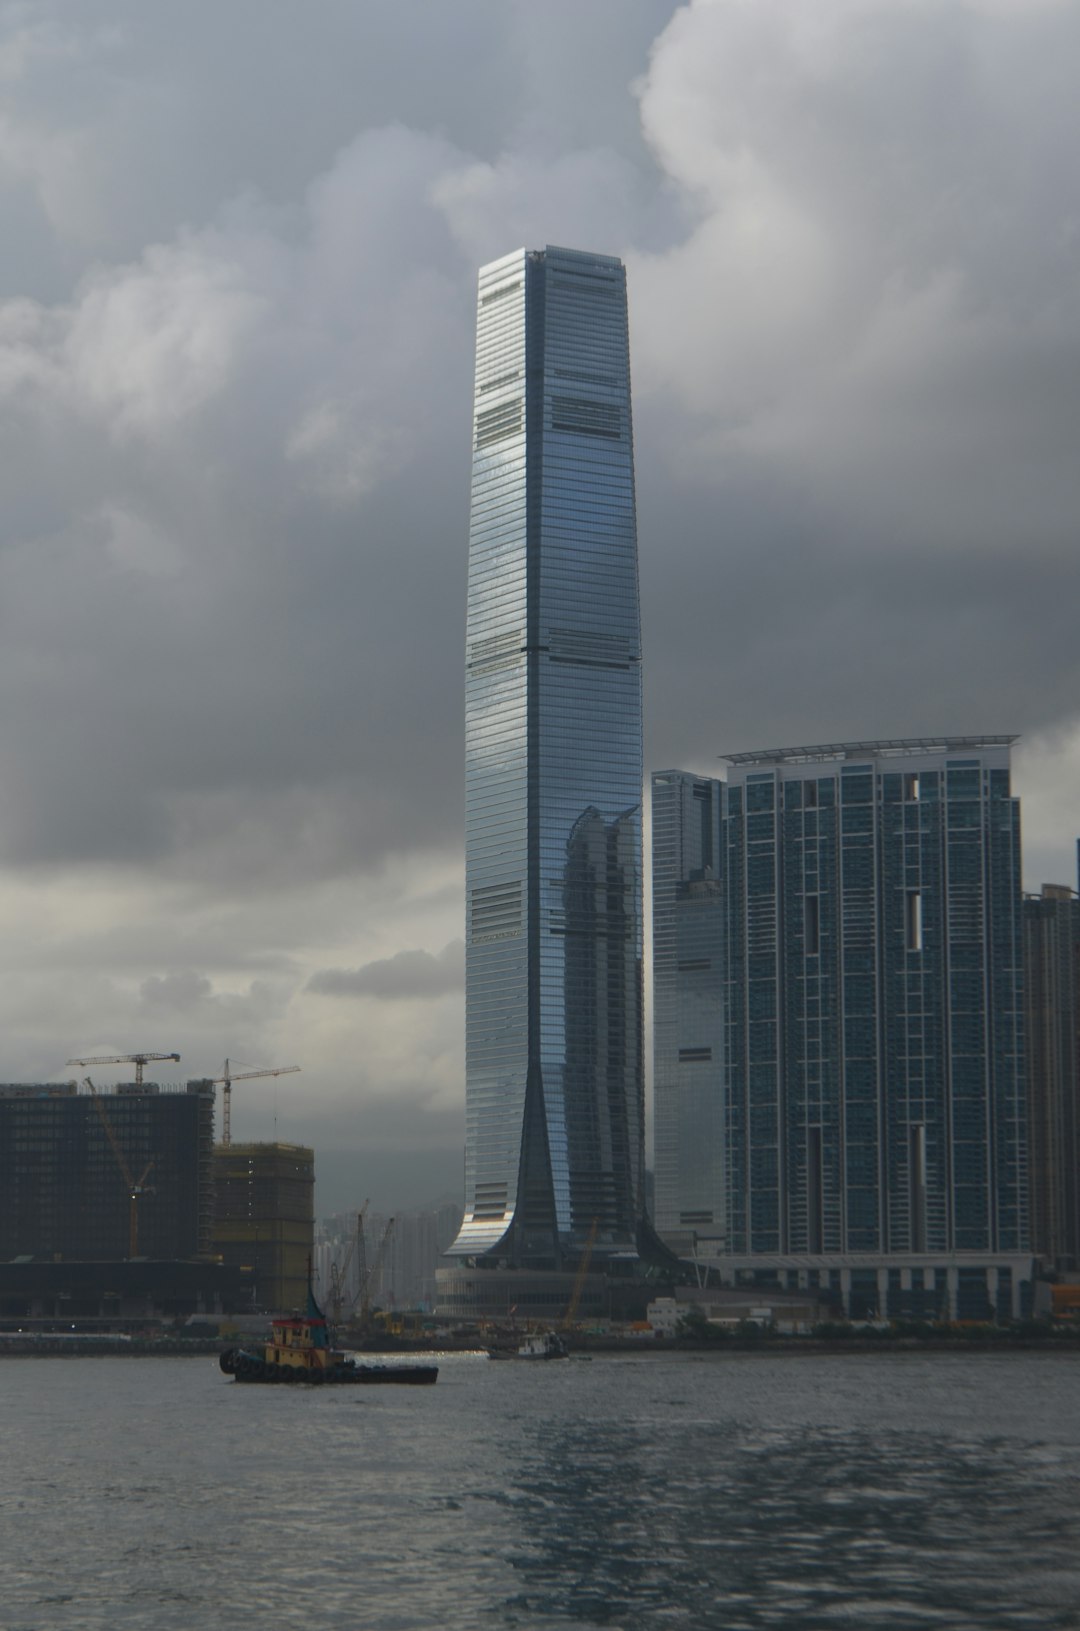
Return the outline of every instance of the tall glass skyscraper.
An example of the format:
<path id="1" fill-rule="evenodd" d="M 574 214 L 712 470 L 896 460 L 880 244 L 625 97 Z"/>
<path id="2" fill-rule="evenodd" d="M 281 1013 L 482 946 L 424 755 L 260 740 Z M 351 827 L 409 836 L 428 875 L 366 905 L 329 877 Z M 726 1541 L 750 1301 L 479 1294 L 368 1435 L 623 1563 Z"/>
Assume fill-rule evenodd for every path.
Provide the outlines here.
<path id="1" fill-rule="evenodd" d="M 730 756 L 724 834 L 727 987 L 729 1251 L 736 1254 L 975 1254 L 1024 1252 L 1028 1245 L 1019 809 L 1010 787 L 1009 736 L 860 743 Z"/>
<path id="2" fill-rule="evenodd" d="M 565 1267 L 592 1237 L 596 1256 L 633 1250 L 643 1206 L 644 1169 L 641 962 L 641 687 L 635 508 L 625 272 L 617 258 L 550 247 L 514 253 L 481 269 L 479 281 L 466 675 L 467 892 L 466 1199 L 464 1222 L 450 1254 L 539 1269 Z"/>
<path id="3" fill-rule="evenodd" d="M 721 1250 L 725 1239 L 724 1137 L 724 914 L 719 868 L 723 782 L 672 769 L 653 774 L 651 781 L 655 1223 L 659 1235 L 674 1250 L 688 1255 L 702 1240 Z"/>

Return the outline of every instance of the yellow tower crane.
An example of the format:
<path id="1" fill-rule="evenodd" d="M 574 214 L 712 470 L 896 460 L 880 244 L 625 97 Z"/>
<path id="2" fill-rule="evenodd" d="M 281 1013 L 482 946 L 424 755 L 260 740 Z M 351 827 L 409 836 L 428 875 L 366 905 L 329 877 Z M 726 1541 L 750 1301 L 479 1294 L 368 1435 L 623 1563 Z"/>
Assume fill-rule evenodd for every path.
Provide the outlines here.
<path id="1" fill-rule="evenodd" d="M 230 1060 L 225 1058 L 222 1077 L 212 1079 L 215 1085 L 223 1085 L 222 1146 L 231 1145 L 231 1090 L 233 1082 L 258 1078 L 275 1077 L 285 1074 L 298 1072 L 301 1068 L 295 1065 L 283 1067 L 249 1070 L 235 1073 L 230 1070 Z"/>
<path id="2" fill-rule="evenodd" d="M 168 1061 L 179 1062 L 181 1056 L 176 1052 L 165 1053 L 155 1052 L 142 1052 L 116 1056 L 102 1056 L 67 1060 L 67 1064 L 85 1067 L 114 1063 L 131 1063 L 135 1065 L 135 1081 L 137 1086 L 143 1085 L 143 1070 L 146 1063 L 156 1061 Z"/>
<path id="3" fill-rule="evenodd" d="M 142 1195 L 153 1192 L 147 1189 L 146 1180 L 154 1164 L 153 1159 L 147 1164 L 139 1179 L 135 1180 L 128 1162 L 110 1121 L 103 1101 L 99 1096 L 91 1079 L 88 1075 L 85 1080 L 114 1156 L 129 1193 L 129 1258 L 134 1259 L 138 1254 L 138 1203 Z"/>
<path id="4" fill-rule="evenodd" d="M 138 1206 L 141 1195 L 152 1192 L 146 1187 L 146 1180 L 154 1164 L 153 1159 L 149 1162 L 139 1179 L 135 1179 L 109 1119 L 108 1114 L 91 1078 L 87 1076 L 85 1080 L 114 1156 L 129 1193 L 129 1257 L 135 1257 L 138 1252 Z M 143 1073 L 146 1063 L 161 1061 L 180 1062 L 179 1052 L 164 1052 L 142 1051 L 123 1055 L 86 1057 L 68 1060 L 67 1064 L 87 1067 L 102 1064 L 133 1064 L 135 1068 L 135 1084 L 139 1087 L 143 1086 Z"/>
<path id="5" fill-rule="evenodd" d="M 599 1218 L 594 1216 L 572 1287 L 571 1295 L 561 1323 L 561 1329 L 568 1330 L 572 1328 L 577 1317 L 579 1307 L 590 1265 L 599 1228 Z"/>

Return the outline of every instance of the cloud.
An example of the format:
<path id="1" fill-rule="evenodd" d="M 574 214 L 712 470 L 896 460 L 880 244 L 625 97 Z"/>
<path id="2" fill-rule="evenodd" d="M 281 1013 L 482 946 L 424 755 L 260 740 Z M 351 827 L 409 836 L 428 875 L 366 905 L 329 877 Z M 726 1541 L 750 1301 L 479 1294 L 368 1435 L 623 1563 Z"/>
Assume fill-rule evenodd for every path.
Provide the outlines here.
<path id="1" fill-rule="evenodd" d="M 187 1009 L 210 997 L 213 989 L 211 981 L 203 975 L 190 970 L 162 976 L 153 976 L 143 982 L 140 991 L 144 1003 L 149 1007 L 158 1007 L 169 1010 Z"/>
<path id="2" fill-rule="evenodd" d="M 83 287 L 65 340 L 65 357 L 73 384 L 90 409 L 102 409 L 116 434 L 163 434 L 179 420 L 198 410 L 228 382 L 236 352 L 265 309 L 264 299 L 246 283 L 243 267 L 214 252 L 211 242 L 151 246 L 138 266 L 94 274 Z"/>
<path id="3" fill-rule="evenodd" d="M 1080 483 L 1066 428 L 1080 417 L 1080 299 L 1073 276 L 1080 209 L 1068 155 L 1080 139 L 1080 111 L 1065 82 L 1080 41 L 1078 8 L 828 0 L 809 8 L 788 0 L 704 0 L 681 9 L 656 44 L 639 88 L 644 130 L 688 212 L 681 240 L 631 258 L 643 578 L 653 738 L 665 737 L 652 762 L 745 746 L 975 728 L 1037 730 L 1076 716 L 1080 669 L 1064 625 L 1080 585 L 1074 538 Z M 711 722 L 696 699 L 711 697 Z"/>
<path id="4" fill-rule="evenodd" d="M 284 839 L 299 864 L 334 870 L 349 849 L 377 867 L 391 845 L 421 837 L 424 776 L 455 777 L 450 709 L 417 711 L 407 757 L 402 759 L 402 722 L 423 677 L 407 633 L 430 624 L 429 596 L 445 608 L 464 598 L 453 555 L 441 545 L 447 471 L 464 476 L 467 443 L 447 451 L 439 403 L 447 369 L 467 394 L 467 295 L 436 268 L 456 256 L 443 219 L 426 201 L 428 185 L 458 159 L 442 140 L 394 129 L 359 136 L 311 186 L 298 239 L 272 229 L 265 212 L 246 206 L 172 244 L 149 246 L 136 263 L 96 269 L 67 306 L 20 300 L 0 304 L 0 383 L 17 409 L 9 524 L 0 544 L 0 576 L 14 628 L 5 662 L 19 672 L 23 706 L 2 751 L 6 771 L 0 839 L 13 859 L 54 864 L 87 856 L 155 859 L 218 849 L 245 828 L 238 879 L 263 855 L 278 868 Z M 424 636 L 423 655 L 451 657 L 458 627 L 454 619 Z"/>
<path id="5" fill-rule="evenodd" d="M 715 768 L 722 749 L 950 730 L 1019 730 L 1031 877 L 1070 877 L 1079 690 L 1076 423 L 1080 415 L 1076 62 L 1080 12 L 1073 0 L 590 0 L 427 7 L 423 52 L 409 10 L 388 0 L 330 0 L 309 11 L 267 0 L 255 32 L 230 8 L 87 0 L 78 7 L 0 5 L 0 236 L 0 434 L 6 480 L 0 546 L 0 894 L 7 930 L 0 1009 L 9 1076 L 45 1076 L 94 1039 L 178 1048 L 194 1075 L 228 1056 L 301 1063 L 305 1072 L 236 1106 L 251 1134 L 303 1137 L 454 1144 L 463 1100 L 461 948 L 445 947 L 462 922 L 462 662 L 476 262 L 524 243 L 569 242 L 625 254 L 629 273 L 649 764 Z"/>
<path id="6" fill-rule="evenodd" d="M 309 980 L 307 989 L 318 994 L 334 996 L 372 996 L 383 1000 L 424 999 L 460 992 L 464 987 L 464 943 L 454 940 L 436 955 L 419 949 L 402 951 L 389 958 L 376 960 L 356 969 L 327 969 L 319 971 Z"/>

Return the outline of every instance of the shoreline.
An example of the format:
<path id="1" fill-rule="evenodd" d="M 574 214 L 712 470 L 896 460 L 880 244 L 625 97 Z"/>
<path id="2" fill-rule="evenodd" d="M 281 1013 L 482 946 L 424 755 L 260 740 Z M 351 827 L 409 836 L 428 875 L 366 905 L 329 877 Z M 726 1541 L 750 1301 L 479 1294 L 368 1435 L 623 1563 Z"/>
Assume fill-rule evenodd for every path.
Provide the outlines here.
<path id="1" fill-rule="evenodd" d="M 1080 1334 L 1045 1338 L 965 1336 L 936 1338 L 896 1337 L 722 1339 L 718 1341 L 567 1340 L 571 1356 L 655 1358 L 683 1355 L 716 1358 L 788 1358 L 854 1355 L 979 1355 L 1006 1353 L 1059 1354 L 1080 1359 Z M 17 1344 L 0 1341 L 0 1359 L 37 1358 L 214 1358 L 236 1342 L 214 1339 L 166 1340 L 117 1338 L 80 1341 L 78 1337 L 57 1340 L 43 1336 L 24 1339 Z M 403 1358 L 436 1354 L 491 1354 L 491 1346 L 436 1344 L 380 1349 L 368 1348 L 351 1350 L 361 1361 L 392 1356 Z M 497 1358 L 515 1358 L 514 1348 L 499 1348 Z"/>

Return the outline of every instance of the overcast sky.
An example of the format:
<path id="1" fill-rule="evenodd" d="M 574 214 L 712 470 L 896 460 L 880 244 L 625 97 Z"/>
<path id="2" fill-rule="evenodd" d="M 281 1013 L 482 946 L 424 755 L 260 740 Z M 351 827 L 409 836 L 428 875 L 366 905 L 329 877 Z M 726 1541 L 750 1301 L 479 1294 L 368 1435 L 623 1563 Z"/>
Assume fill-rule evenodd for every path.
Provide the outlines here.
<path id="1" fill-rule="evenodd" d="M 462 656 L 476 265 L 522 245 L 564 244 L 623 255 L 629 276 L 645 657 L 646 765 L 715 771 L 721 751 L 859 737 L 1016 730 L 1027 885 L 1072 880 L 1080 809 L 1080 278 L 1080 2 L 1067 0 L 377 0 L 0 0 L 0 1080 L 48 1079 L 71 1054 L 177 1049 L 183 1075 L 215 1073 L 223 1058 L 302 1065 L 304 1074 L 235 1089 L 234 1136 L 313 1142 L 320 1156 L 320 1207 L 417 1204 L 456 1183 L 463 1139 Z"/>

